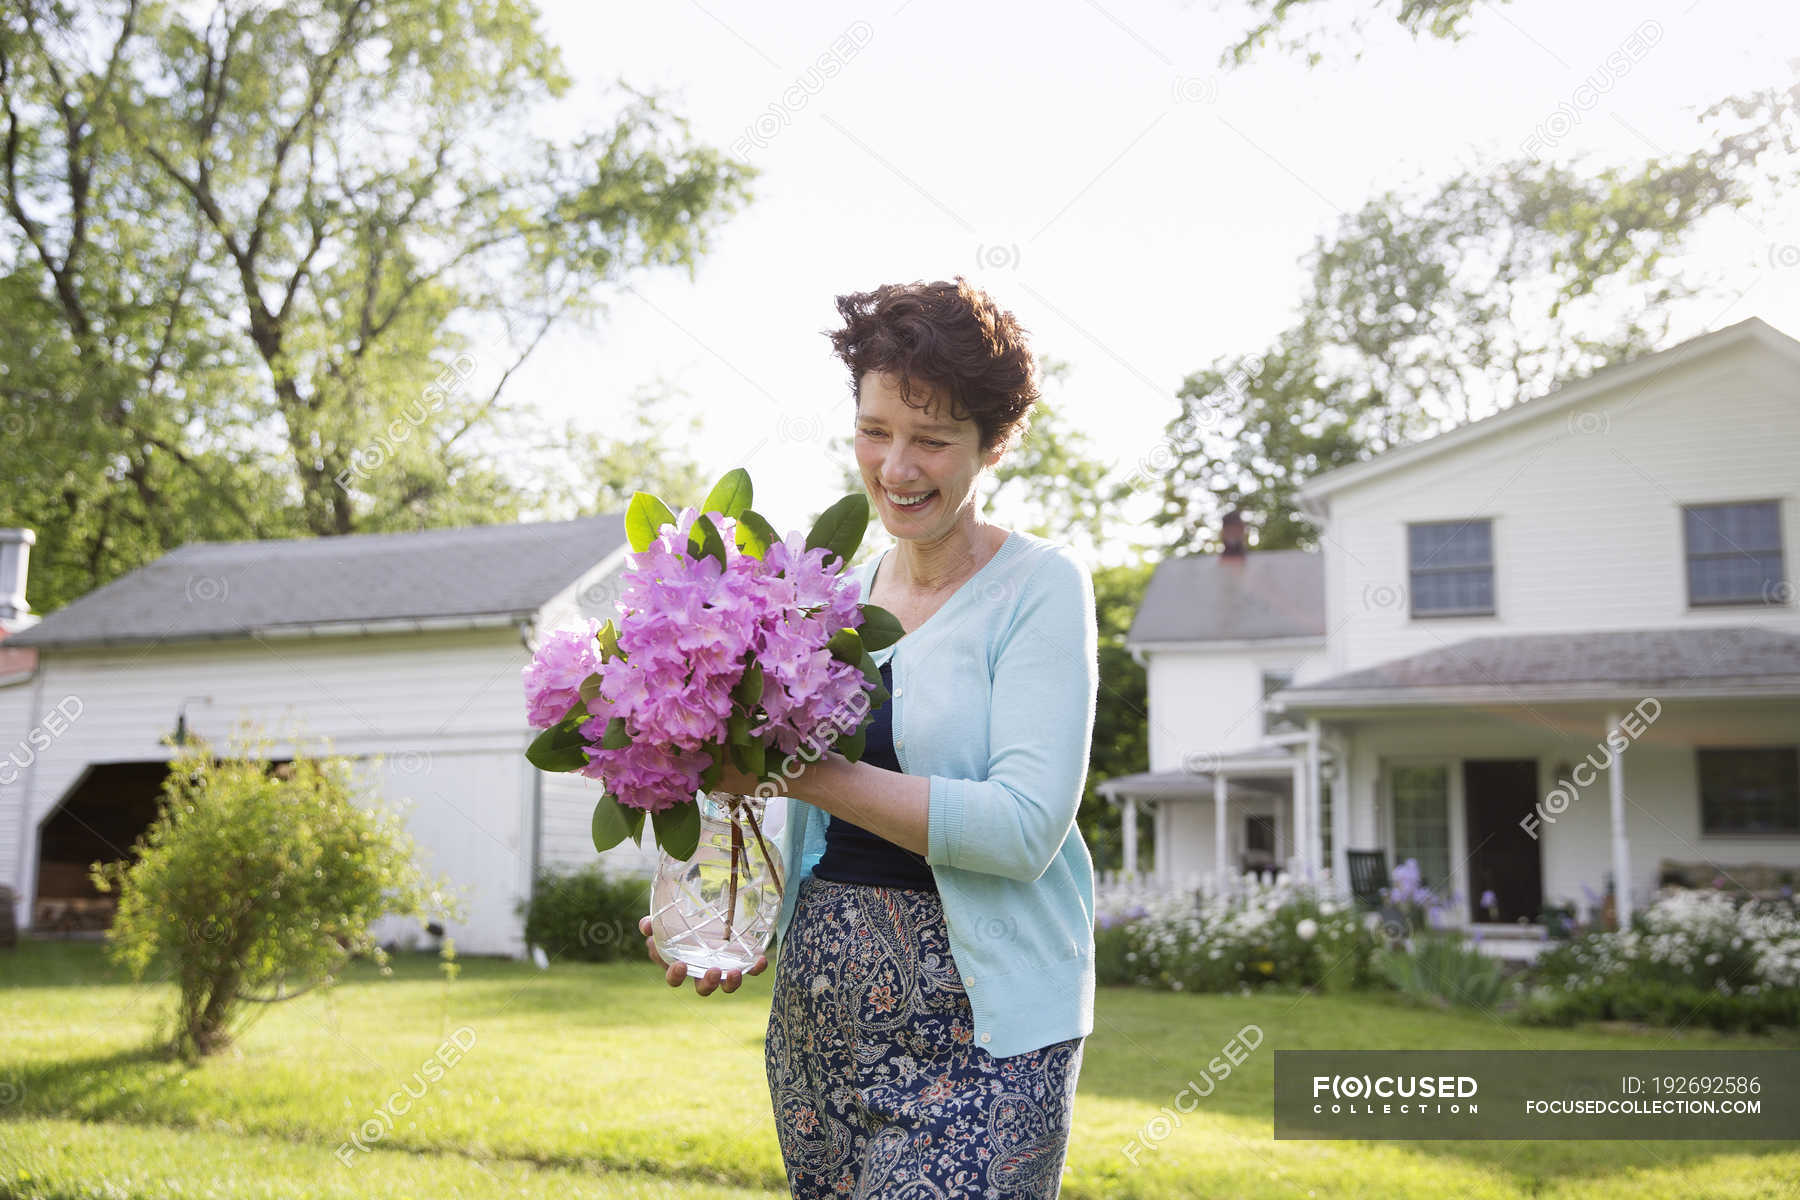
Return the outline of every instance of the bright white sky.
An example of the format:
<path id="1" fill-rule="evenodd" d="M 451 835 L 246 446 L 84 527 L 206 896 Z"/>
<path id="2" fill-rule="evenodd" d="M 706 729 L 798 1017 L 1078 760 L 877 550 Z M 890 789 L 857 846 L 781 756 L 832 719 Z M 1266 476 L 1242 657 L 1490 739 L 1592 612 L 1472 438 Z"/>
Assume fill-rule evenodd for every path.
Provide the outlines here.
<path id="1" fill-rule="evenodd" d="M 891 281 L 969 276 L 1019 315 L 1039 351 L 1073 365 L 1059 404 L 1111 460 L 1128 468 L 1149 451 L 1172 413 L 1181 379 L 1220 356 L 1256 353 L 1290 320 L 1303 278 L 1296 258 L 1374 191 L 1443 176 L 1459 165 L 1511 157 L 1564 104 L 1581 118 L 1551 156 L 1623 163 L 1700 145 L 1699 110 L 1724 96 L 1793 78 L 1784 62 L 1800 54 L 1800 6 L 1760 0 L 1530 0 L 1479 7 L 1465 42 L 1413 42 L 1393 24 L 1374 23 L 1360 64 L 1343 53 L 1309 73 L 1297 59 L 1266 50 L 1250 67 L 1222 74 L 1213 65 L 1240 18 L 1210 11 L 1210 2 L 995 5 L 898 0 L 852 8 L 830 3 L 596 5 L 583 0 L 545 0 L 547 26 L 579 80 L 569 112 L 592 119 L 613 111 L 612 79 L 665 92 L 699 139 L 729 150 L 835 42 L 866 41 L 747 158 L 762 169 L 753 205 L 724 227 L 694 279 L 664 270 L 618 296 L 598 333 L 572 328 L 546 342 L 513 385 L 551 414 L 603 427 L 642 389 L 672 386 L 671 425 L 697 410 L 708 424 L 693 453 L 714 474 L 745 464 L 758 487 L 757 507 L 781 529 L 805 527 L 842 486 L 825 437 L 850 428 L 847 382 L 821 331 L 834 323 L 833 296 Z M 1675 340 L 1753 316 L 1800 336 L 1800 207 L 1772 218 L 1722 220 L 1697 244 L 1693 265 L 1745 295 L 1682 313 Z M 1605 60 L 1648 20 L 1653 46 L 1615 83 Z M 1570 102 L 1584 80 L 1607 90 L 1584 112 Z"/>

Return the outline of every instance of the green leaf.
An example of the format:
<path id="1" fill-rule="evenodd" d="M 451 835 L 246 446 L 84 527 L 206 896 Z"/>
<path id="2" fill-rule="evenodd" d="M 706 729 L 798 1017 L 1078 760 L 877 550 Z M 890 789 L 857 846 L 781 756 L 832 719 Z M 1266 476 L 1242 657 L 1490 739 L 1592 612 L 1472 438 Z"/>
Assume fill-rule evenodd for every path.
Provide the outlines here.
<path id="1" fill-rule="evenodd" d="M 860 761 L 865 749 L 868 722 L 864 721 L 853 734 L 838 736 L 832 748 L 852 762 Z"/>
<path id="2" fill-rule="evenodd" d="M 749 744 L 751 740 L 749 733 L 749 717 L 743 714 L 734 712 L 728 716 L 728 740 L 732 745 L 741 746 Z"/>
<path id="3" fill-rule="evenodd" d="M 732 693 L 734 701 L 743 707 L 747 714 L 751 712 L 759 702 L 764 689 L 764 675 L 760 663 L 752 662 L 745 671 L 738 684 L 734 686 Z"/>
<path id="4" fill-rule="evenodd" d="M 625 522 L 628 538 L 634 551 L 641 552 L 647 549 L 655 539 L 658 532 L 663 525 L 676 523 L 676 518 L 665 503 L 650 493 L 640 491 L 635 493 L 628 507 Z"/>
<path id="5" fill-rule="evenodd" d="M 526 757 L 532 765 L 543 771 L 560 773 L 578 770 L 587 764 L 587 742 L 579 726 L 591 717 L 584 702 L 577 702 L 556 724 L 539 733 L 526 749 Z"/>
<path id="6" fill-rule="evenodd" d="M 781 540 L 772 526 L 763 516 L 747 508 L 737 518 L 737 523 L 734 529 L 734 540 L 740 551 L 749 556 L 761 560 L 769 547 Z"/>
<path id="7" fill-rule="evenodd" d="M 632 744 L 632 740 L 626 729 L 624 717 L 614 716 L 608 722 L 601 741 L 602 748 L 611 750 L 626 748 Z"/>
<path id="8" fill-rule="evenodd" d="M 730 748 L 731 759 L 735 767 L 746 774 L 757 777 L 762 777 L 766 761 L 767 750 L 763 743 L 757 740 L 748 740 L 742 743 L 733 743 Z"/>
<path id="9" fill-rule="evenodd" d="M 603 672 L 596 672 L 585 678 L 579 687 L 579 694 L 584 703 L 590 702 L 600 695 L 600 688 L 603 678 Z"/>
<path id="10" fill-rule="evenodd" d="M 853 493 L 832 504 L 818 519 L 808 536 L 806 544 L 808 550 L 824 547 L 837 556 L 841 565 L 847 565 L 856 552 L 865 533 L 870 514 L 868 499 L 864 494 Z"/>
<path id="11" fill-rule="evenodd" d="M 603 663 L 625 656 L 618 643 L 618 631 L 610 618 L 597 632 L 596 640 L 601 652 Z"/>
<path id="12" fill-rule="evenodd" d="M 596 851 L 605 852 L 631 834 L 631 823 L 624 808 L 612 793 L 607 792 L 596 803 L 592 820 L 592 836 Z M 643 814 L 639 809 L 640 820 Z"/>
<path id="13" fill-rule="evenodd" d="M 687 548 L 688 556 L 697 560 L 709 554 L 716 558 L 723 570 L 728 564 L 727 555 L 722 537 L 717 526 L 709 516 L 701 514 L 696 519 L 690 530 Z"/>
<path id="14" fill-rule="evenodd" d="M 865 650 L 859 665 L 864 674 L 872 683 L 878 691 L 885 692 L 885 690 L 879 668 L 872 656 Z"/>
<path id="15" fill-rule="evenodd" d="M 685 861 L 691 857 L 698 844 L 701 823 L 697 803 L 687 802 L 678 804 L 651 814 L 657 845 L 673 858 Z"/>
<path id="16" fill-rule="evenodd" d="M 897 642 L 905 632 L 900 622 L 891 612 L 879 606 L 867 603 L 859 605 L 864 620 L 857 630 L 865 649 L 878 650 Z"/>
<path id="17" fill-rule="evenodd" d="M 703 790 L 710 791 L 717 787 L 722 775 L 725 758 L 725 745 L 715 742 L 704 746 L 713 761 L 704 769 L 698 785 Z"/>
<path id="18" fill-rule="evenodd" d="M 826 647 L 833 657 L 844 663 L 859 664 L 864 651 L 863 645 L 857 630 L 845 626 L 832 635 Z"/>
<path id="19" fill-rule="evenodd" d="M 740 467 L 727 472 L 714 486 L 700 507 L 700 513 L 718 512 L 736 521 L 752 502 L 752 484 L 747 470 Z"/>
<path id="20" fill-rule="evenodd" d="M 641 836 L 647 814 L 645 810 L 631 806 L 620 805 L 620 810 L 624 815 L 630 835 L 635 843 L 641 847 Z"/>

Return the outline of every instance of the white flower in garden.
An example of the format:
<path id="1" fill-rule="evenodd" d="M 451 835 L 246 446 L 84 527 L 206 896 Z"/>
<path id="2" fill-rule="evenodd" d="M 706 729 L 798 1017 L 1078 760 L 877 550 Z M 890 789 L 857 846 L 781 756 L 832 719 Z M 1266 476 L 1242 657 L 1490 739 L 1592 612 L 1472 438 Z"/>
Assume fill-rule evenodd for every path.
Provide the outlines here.
<path id="1" fill-rule="evenodd" d="M 1316 935 L 1318 928 L 1316 921 L 1309 917 L 1301 919 L 1296 926 L 1296 934 L 1303 940 L 1309 941 Z"/>

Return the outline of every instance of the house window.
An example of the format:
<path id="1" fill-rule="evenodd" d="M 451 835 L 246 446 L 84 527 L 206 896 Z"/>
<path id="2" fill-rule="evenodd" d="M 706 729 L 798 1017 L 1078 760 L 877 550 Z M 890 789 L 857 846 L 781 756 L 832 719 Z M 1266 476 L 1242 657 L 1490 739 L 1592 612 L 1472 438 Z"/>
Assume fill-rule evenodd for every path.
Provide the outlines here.
<path id="1" fill-rule="evenodd" d="M 1449 815 L 1449 774 L 1447 766 L 1439 765 L 1397 765 L 1391 768 L 1391 785 L 1394 834 L 1394 865 L 1415 858 L 1420 866 L 1420 882 L 1442 897 L 1448 895 L 1451 873 Z"/>
<path id="2" fill-rule="evenodd" d="M 1759 748 L 1696 748 L 1703 834 L 1730 835 L 1778 833 L 1789 834 L 1800 833 L 1800 746 Z"/>
<path id="3" fill-rule="evenodd" d="M 1764 502 L 1694 505 L 1683 507 L 1689 606 L 1728 604 L 1769 604 L 1782 602 L 1784 570 L 1778 503 Z"/>
<path id="4" fill-rule="evenodd" d="M 1293 672 L 1264 670 L 1261 675 L 1261 687 L 1263 702 L 1263 731 L 1265 735 L 1299 731 L 1301 727 L 1300 722 L 1290 714 L 1269 705 L 1269 698 L 1276 692 L 1291 685 L 1293 681 Z"/>
<path id="5" fill-rule="evenodd" d="M 1494 579 L 1490 520 L 1485 519 L 1408 525 L 1411 616 L 1493 615 Z"/>

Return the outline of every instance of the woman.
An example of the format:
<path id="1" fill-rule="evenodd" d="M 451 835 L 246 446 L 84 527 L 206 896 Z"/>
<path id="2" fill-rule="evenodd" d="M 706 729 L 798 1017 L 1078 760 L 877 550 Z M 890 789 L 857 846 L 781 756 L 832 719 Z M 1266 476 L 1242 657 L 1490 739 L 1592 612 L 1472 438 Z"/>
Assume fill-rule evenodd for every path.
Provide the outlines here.
<path id="1" fill-rule="evenodd" d="M 981 520 L 976 486 L 1019 436 L 1038 393 L 1036 364 L 1016 319 L 961 279 L 893 286 L 837 298 L 845 326 L 830 335 L 854 385 L 858 469 L 895 547 L 855 570 L 866 600 L 896 614 L 905 635 L 875 656 L 893 700 L 873 716 L 860 762 L 828 753 L 791 783 L 782 859 L 788 864 L 765 1060 L 792 1195 L 1053 1197 L 1058 1194 L 1084 1040 L 1093 1027 L 1093 867 L 1074 820 L 1085 780 L 1097 691 L 1097 636 L 1091 578 L 1064 546 Z M 699 994 L 737 990 L 743 973 L 711 970 L 694 980 Z M 728 769 L 719 790 L 751 793 L 757 781 Z M 672 987 L 686 978 L 685 964 L 665 964 Z"/>

